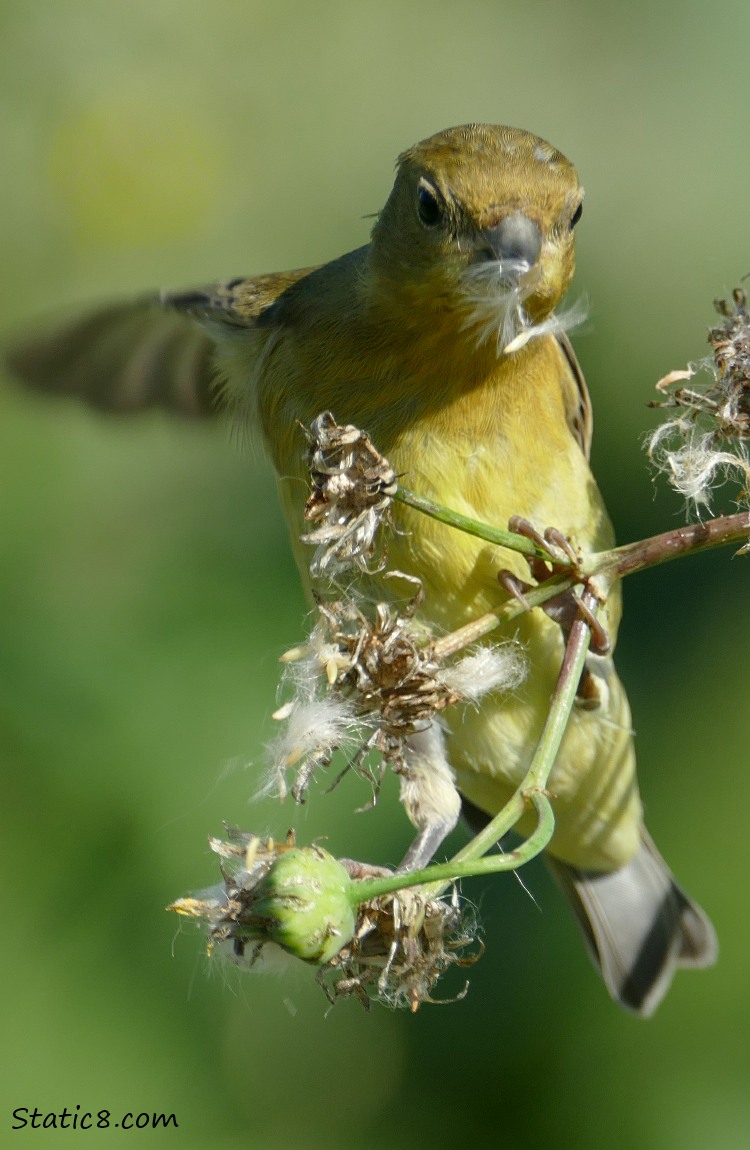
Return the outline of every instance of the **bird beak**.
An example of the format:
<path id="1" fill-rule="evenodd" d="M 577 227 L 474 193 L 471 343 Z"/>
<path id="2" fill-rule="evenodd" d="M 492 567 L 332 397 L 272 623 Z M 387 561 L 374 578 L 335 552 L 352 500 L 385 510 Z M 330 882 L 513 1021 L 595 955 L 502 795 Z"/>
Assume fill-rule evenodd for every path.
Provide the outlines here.
<path id="1" fill-rule="evenodd" d="M 541 251 L 542 241 L 541 231 L 535 222 L 519 211 L 506 216 L 493 226 L 479 231 L 476 237 L 476 261 L 491 260 L 499 262 L 507 272 L 510 278 L 519 279 L 537 263 Z"/>

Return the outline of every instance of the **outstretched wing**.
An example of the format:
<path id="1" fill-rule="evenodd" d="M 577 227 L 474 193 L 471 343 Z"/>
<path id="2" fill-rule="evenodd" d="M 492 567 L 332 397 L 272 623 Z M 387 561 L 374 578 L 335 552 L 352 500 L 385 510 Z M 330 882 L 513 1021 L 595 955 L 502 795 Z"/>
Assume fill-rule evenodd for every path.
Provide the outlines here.
<path id="1" fill-rule="evenodd" d="M 187 417 L 209 417 L 219 409 L 212 354 L 221 329 L 251 329 L 273 321 L 273 305 L 286 290 L 314 269 L 304 269 L 247 279 L 241 278 L 199 289 L 107 305 L 15 344 L 5 355 L 10 373 L 31 388 L 52 395 L 75 397 L 96 408 L 115 413 L 132 413 L 156 406 Z"/>
<path id="2" fill-rule="evenodd" d="M 146 299 L 102 307 L 11 347 L 5 358 L 11 373 L 30 388 L 52 395 L 75 397 L 96 408 L 110 412 L 127 413 L 157 406 L 192 417 L 206 416 L 214 411 L 212 357 L 214 341 L 185 316 L 161 308 L 158 300 Z"/>

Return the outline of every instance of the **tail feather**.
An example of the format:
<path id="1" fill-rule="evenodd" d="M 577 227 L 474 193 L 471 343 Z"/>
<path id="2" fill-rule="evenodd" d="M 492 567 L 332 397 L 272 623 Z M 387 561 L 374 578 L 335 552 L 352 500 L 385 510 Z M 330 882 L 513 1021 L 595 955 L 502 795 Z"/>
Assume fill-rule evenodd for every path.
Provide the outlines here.
<path id="1" fill-rule="evenodd" d="M 706 967 L 714 963 L 718 952 L 717 939 L 712 924 L 701 908 L 682 891 L 645 830 L 640 850 L 626 865 L 611 873 L 584 872 L 549 856 L 545 859 L 574 912 L 592 958 L 612 998 L 626 1008 L 644 1017 L 652 1015 L 666 993 L 677 969 Z"/>

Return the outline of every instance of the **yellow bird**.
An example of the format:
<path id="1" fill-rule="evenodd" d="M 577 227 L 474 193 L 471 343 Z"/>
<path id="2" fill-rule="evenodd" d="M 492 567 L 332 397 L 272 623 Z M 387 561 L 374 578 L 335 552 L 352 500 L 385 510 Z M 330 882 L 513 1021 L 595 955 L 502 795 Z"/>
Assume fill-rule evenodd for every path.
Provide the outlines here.
<path id="1" fill-rule="evenodd" d="M 127 411 L 154 405 L 205 415 L 225 404 L 259 429 L 278 473 L 282 500 L 294 541 L 301 535 L 306 488 L 299 422 L 307 425 L 324 409 L 364 429 L 414 491 L 472 517 L 503 527 L 512 515 L 559 529 L 584 551 L 612 546 L 612 529 L 588 463 L 592 422 L 587 389 L 557 309 L 574 272 L 574 230 L 582 211 L 583 193 L 574 168 L 557 149 L 528 132 L 500 126 L 466 125 L 436 134 L 400 155 L 393 189 L 373 228 L 370 243 L 323 266 L 227 282 L 208 288 L 105 308 L 12 352 L 10 365 L 25 382 L 48 391 L 72 393 L 104 409 Z M 714 931 L 704 912 L 681 891 L 643 827 L 628 702 L 609 657 L 590 655 L 588 667 L 597 684 L 593 706 L 576 708 L 549 781 L 557 822 L 547 859 L 576 914 L 588 947 L 613 999 L 643 1016 L 655 1010 L 679 966 L 706 966 L 717 956 Z M 560 667 L 564 641 L 559 626 L 539 609 L 511 626 L 525 646 L 530 673 L 512 698 L 490 698 L 412 740 L 402 799 L 419 834 L 406 859 L 414 867 L 427 861 L 456 823 L 462 806 L 473 823 L 501 809 L 528 769 Z M 502 602 L 499 571 L 528 574 L 519 555 L 472 538 L 400 506 L 389 555 L 392 565 L 419 577 L 425 590 L 424 613 L 438 632 L 450 631 Z M 620 610 L 619 586 L 610 588 L 605 621 L 614 643 Z"/>

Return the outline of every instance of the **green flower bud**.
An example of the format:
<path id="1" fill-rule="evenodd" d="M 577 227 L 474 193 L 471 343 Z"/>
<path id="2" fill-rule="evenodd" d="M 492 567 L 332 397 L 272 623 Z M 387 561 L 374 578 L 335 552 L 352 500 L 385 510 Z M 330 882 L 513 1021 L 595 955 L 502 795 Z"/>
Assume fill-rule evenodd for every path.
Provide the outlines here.
<path id="1" fill-rule="evenodd" d="M 355 914 L 350 897 L 352 882 L 346 870 L 332 855 L 318 847 L 293 848 L 279 855 L 252 892 L 252 900 L 240 918 L 240 923 L 255 939 L 275 943 L 294 956 L 312 963 L 326 964 L 353 938 L 355 927 Z"/>

